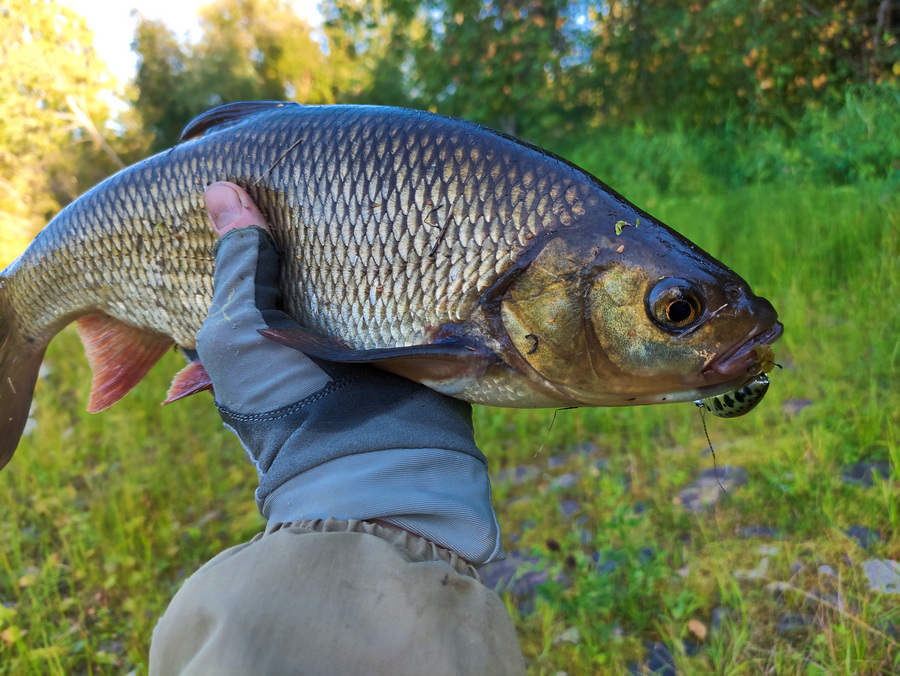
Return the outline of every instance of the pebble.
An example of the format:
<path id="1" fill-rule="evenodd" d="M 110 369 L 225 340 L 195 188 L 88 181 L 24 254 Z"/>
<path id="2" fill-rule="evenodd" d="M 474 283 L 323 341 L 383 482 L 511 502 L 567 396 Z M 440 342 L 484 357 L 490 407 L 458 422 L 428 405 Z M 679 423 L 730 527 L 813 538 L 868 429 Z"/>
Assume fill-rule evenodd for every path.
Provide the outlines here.
<path id="1" fill-rule="evenodd" d="M 677 676 L 677 673 L 674 656 L 665 644 L 658 642 L 647 645 L 647 657 L 641 663 L 629 666 L 628 673 L 634 676 L 650 673 L 660 676 Z"/>
<path id="2" fill-rule="evenodd" d="M 561 643 L 568 643 L 577 645 L 580 641 L 580 633 L 577 627 L 570 627 L 553 639 L 553 645 L 558 645 Z"/>
<path id="3" fill-rule="evenodd" d="M 797 414 L 804 409 L 812 405 L 812 400 L 805 398 L 798 398 L 796 399 L 791 399 L 782 403 L 783 409 L 787 414 L 792 416 Z"/>
<path id="4" fill-rule="evenodd" d="M 720 633 L 726 623 L 737 624 L 741 621 L 741 613 L 737 610 L 722 606 L 715 607 L 711 614 L 710 629 L 711 633 Z"/>
<path id="5" fill-rule="evenodd" d="M 746 570 L 735 570 L 733 574 L 736 579 L 751 580 L 763 578 L 767 575 L 769 563 L 769 557 L 763 557 L 755 568 Z"/>
<path id="6" fill-rule="evenodd" d="M 520 485 L 526 481 L 530 481 L 536 478 L 540 475 L 540 468 L 530 465 L 517 466 L 511 469 L 501 470 L 494 475 L 494 480 L 498 482 L 504 482 L 511 481 L 516 485 Z"/>
<path id="7" fill-rule="evenodd" d="M 597 572 L 602 575 L 606 574 L 610 574 L 618 568 L 619 564 L 617 561 L 610 559 L 606 559 L 605 555 L 598 551 L 592 553 L 591 558 L 595 565 Z"/>
<path id="8" fill-rule="evenodd" d="M 585 455 L 592 455 L 597 453 L 599 449 L 596 445 L 590 442 L 582 442 L 572 446 L 571 451 L 576 454 Z"/>
<path id="9" fill-rule="evenodd" d="M 776 622 L 776 632 L 780 634 L 791 634 L 803 631 L 814 625 L 814 619 L 805 615 L 797 613 L 782 613 L 778 618 Z"/>
<path id="10" fill-rule="evenodd" d="M 551 489 L 562 489 L 574 487 L 578 480 L 578 475 L 574 473 L 567 473 L 553 478 L 550 482 L 549 487 Z"/>
<path id="11" fill-rule="evenodd" d="M 825 564 L 818 567 L 817 572 L 821 575 L 832 577 L 837 577 L 837 573 L 833 567 L 829 565 Z"/>
<path id="12" fill-rule="evenodd" d="M 858 462 L 843 468 L 842 473 L 842 478 L 845 482 L 866 487 L 872 487 L 874 484 L 874 476 L 876 472 L 883 478 L 890 477 L 890 463 L 886 461 L 877 461 L 875 462 Z"/>
<path id="13" fill-rule="evenodd" d="M 885 593 L 896 594 L 900 593 L 900 565 L 897 561 L 889 560 L 874 559 L 861 562 L 862 568 L 870 583 L 870 590 Z"/>
<path id="14" fill-rule="evenodd" d="M 681 491 L 675 499 L 676 503 L 680 503 L 684 508 L 691 512 L 697 512 L 714 505 L 726 495 L 722 488 L 731 493 L 738 487 L 746 485 L 748 481 L 748 474 L 745 468 L 738 466 L 724 466 L 726 467 L 709 468 L 700 473 L 697 479 Z"/>
<path id="15" fill-rule="evenodd" d="M 870 529 L 867 527 L 859 525 L 855 525 L 850 527 L 844 532 L 847 536 L 856 541 L 860 548 L 865 549 L 869 549 L 881 540 L 881 535 L 879 531 Z"/>
<path id="16" fill-rule="evenodd" d="M 521 566 L 527 564 L 531 566 L 538 566 L 542 562 L 539 557 L 524 556 L 519 550 L 513 550 L 507 554 L 506 559 L 483 566 L 479 571 L 485 585 L 499 593 L 508 590 L 516 594 L 532 594 L 537 586 L 548 579 L 545 571 L 530 570 L 513 582 Z"/>
<path id="17" fill-rule="evenodd" d="M 580 509 L 580 503 L 574 500 L 569 499 L 565 499 L 560 501 L 559 505 L 561 510 L 566 517 L 571 516 Z"/>

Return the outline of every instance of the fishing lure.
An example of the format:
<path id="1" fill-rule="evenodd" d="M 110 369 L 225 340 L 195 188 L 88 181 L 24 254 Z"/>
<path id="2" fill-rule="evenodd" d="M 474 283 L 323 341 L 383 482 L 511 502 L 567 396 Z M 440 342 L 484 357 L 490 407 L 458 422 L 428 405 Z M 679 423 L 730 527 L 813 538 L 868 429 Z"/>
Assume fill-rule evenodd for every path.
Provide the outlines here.
<path id="1" fill-rule="evenodd" d="M 768 389 L 770 381 L 767 373 L 759 373 L 747 383 L 738 389 L 728 393 L 714 396 L 695 401 L 696 406 L 704 408 L 717 417 L 726 418 L 732 418 L 742 416 L 754 409 L 764 397 Z"/>

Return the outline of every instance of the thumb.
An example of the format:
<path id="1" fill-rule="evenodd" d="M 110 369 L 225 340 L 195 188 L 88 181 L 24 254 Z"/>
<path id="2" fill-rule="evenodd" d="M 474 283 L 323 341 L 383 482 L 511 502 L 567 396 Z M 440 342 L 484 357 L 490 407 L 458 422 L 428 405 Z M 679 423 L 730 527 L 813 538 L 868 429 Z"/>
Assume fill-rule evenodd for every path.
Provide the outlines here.
<path id="1" fill-rule="evenodd" d="M 214 231 L 220 236 L 233 229 L 256 225 L 267 231 L 269 230 L 262 215 L 247 193 L 240 187 L 232 183 L 222 181 L 211 184 L 206 190 L 204 196 L 207 213 Z"/>

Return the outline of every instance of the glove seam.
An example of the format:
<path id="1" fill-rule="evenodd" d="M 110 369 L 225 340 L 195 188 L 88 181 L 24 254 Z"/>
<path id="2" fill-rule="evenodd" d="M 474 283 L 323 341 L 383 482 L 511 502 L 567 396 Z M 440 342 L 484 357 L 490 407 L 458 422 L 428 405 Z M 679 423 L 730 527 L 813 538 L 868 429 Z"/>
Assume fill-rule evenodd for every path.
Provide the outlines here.
<path id="1" fill-rule="evenodd" d="M 229 239 L 234 239 L 231 235 L 238 233 L 249 231 L 257 231 L 257 237 L 258 247 L 262 246 L 266 240 L 272 246 L 278 255 L 280 255 L 280 250 L 271 233 L 261 226 L 253 224 L 242 228 L 235 228 L 227 232 L 215 241 L 211 250 L 212 258 L 216 259 L 223 242 Z"/>
<path id="2" fill-rule="evenodd" d="M 241 422 L 264 421 L 273 421 L 288 417 L 306 406 L 316 402 L 358 379 L 361 375 L 360 371 L 355 371 L 339 379 L 334 381 L 317 392 L 297 402 L 275 410 L 258 413 L 242 413 L 235 411 L 224 405 L 216 404 L 219 411 L 226 414 L 235 421 Z"/>

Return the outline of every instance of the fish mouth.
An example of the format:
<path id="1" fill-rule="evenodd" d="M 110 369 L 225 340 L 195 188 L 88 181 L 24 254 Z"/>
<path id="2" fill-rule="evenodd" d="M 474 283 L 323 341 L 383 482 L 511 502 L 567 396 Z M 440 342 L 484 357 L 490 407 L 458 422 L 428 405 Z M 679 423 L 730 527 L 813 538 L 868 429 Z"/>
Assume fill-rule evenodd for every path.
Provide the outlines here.
<path id="1" fill-rule="evenodd" d="M 777 340 L 783 334 L 783 323 L 776 322 L 767 329 L 754 333 L 746 340 L 734 346 L 710 362 L 702 371 L 704 376 L 717 375 L 732 378 L 743 375 L 755 375 L 767 359 L 771 359 L 771 351 L 768 347 Z"/>

